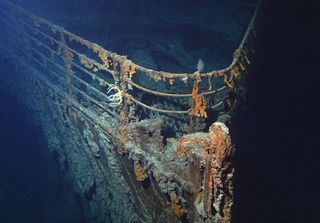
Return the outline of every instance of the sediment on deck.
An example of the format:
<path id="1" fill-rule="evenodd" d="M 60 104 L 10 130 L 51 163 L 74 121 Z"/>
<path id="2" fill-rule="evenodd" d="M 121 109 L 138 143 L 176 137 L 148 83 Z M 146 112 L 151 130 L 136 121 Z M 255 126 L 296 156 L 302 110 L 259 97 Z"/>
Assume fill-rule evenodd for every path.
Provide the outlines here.
<path id="1" fill-rule="evenodd" d="M 0 3 L 0 22 L 4 33 L 1 37 L 2 62 L 8 63 L 8 75 L 12 68 L 17 75 L 0 78 L 2 83 L 12 87 L 26 104 L 32 109 L 48 140 L 49 148 L 57 154 L 63 170 L 72 180 L 75 189 L 82 199 L 87 211 L 88 222 L 230 222 L 233 197 L 232 178 L 234 171 L 231 163 L 234 147 L 231 140 L 228 126 L 243 98 L 245 77 L 251 64 L 255 36 L 256 20 L 259 4 L 230 66 L 224 69 L 202 73 L 203 65 L 200 60 L 195 73 L 172 73 L 152 70 L 134 63 L 125 56 L 121 56 L 30 13 L 7 1 L 3 0 Z M 184 86 L 183 91 L 173 92 L 165 86 Z"/>

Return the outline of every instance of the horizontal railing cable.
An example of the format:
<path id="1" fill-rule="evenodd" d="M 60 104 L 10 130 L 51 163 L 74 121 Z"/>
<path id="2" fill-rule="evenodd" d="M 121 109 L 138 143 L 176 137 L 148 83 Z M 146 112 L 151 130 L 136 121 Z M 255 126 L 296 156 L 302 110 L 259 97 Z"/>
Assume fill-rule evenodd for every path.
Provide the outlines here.
<path id="1" fill-rule="evenodd" d="M 82 95 L 95 104 L 103 108 L 102 103 L 108 106 L 108 95 L 81 78 L 79 76 L 80 72 L 75 73 L 71 68 L 75 68 L 88 75 L 94 80 L 98 81 L 100 86 L 113 86 L 113 84 L 100 77 L 102 73 L 97 73 L 99 76 L 89 71 L 100 72 L 106 71 L 112 75 L 116 85 L 119 80 L 118 74 L 115 66 L 120 65 L 121 94 L 127 101 L 131 101 L 151 111 L 170 114 L 185 114 L 194 115 L 193 108 L 183 111 L 161 109 L 156 107 L 145 104 L 127 92 L 129 85 L 144 92 L 158 96 L 167 97 L 189 97 L 210 96 L 226 89 L 233 91 L 233 85 L 230 84 L 238 74 L 245 70 L 245 66 L 250 64 L 248 57 L 249 52 L 246 48 L 248 47 L 249 41 L 255 34 L 255 25 L 258 12 L 261 6 L 261 1 L 259 1 L 244 35 L 239 46 L 234 52 L 232 63 L 226 68 L 205 73 L 173 73 L 148 69 L 133 62 L 125 56 L 121 56 L 85 39 L 62 28 L 45 19 L 35 16 L 22 8 L 6 0 L 0 0 L 0 4 L 7 6 L 9 10 L 2 10 L 8 17 L 14 25 L 14 27 L 6 21 L 2 21 L 11 32 L 13 36 L 18 35 L 25 37 L 21 40 L 14 38 L 19 42 L 30 41 L 26 47 L 39 57 L 42 61 L 32 56 L 33 60 L 37 62 L 39 66 L 43 66 L 48 62 L 74 80 L 106 99 L 106 102 L 100 102 L 91 97 L 89 94 L 76 87 L 73 83 L 69 83 L 75 91 Z M 202 78 L 212 78 L 223 77 L 225 81 L 225 85 L 217 89 L 211 90 L 211 83 L 208 91 L 187 93 L 169 93 L 152 90 L 135 82 L 128 76 L 133 70 L 153 78 L 157 81 L 162 80 L 179 78 L 183 80 L 193 80 L 195 86 L 198 88 L 195 82 Z M 74 41 L 90 50 L 101 59 L 102 63 L 98 62 L 84 53 L 81 53 L 69 45 L 68 44 Z M 50 68 L 51 74 L 64 79 L 65 84 L 68 84 L 67 77 L 65 78 Z M 223 99 L 209 108 L 216 108 L 225 103 Z M 64 62 L 64 66 L 60 65 L 58 61 L 54 61 L 55 57 L 61 58 Z M 114 65 L 113 70 L 109 69 L 109 57 Z M 43 31 L 40 29 L 45 26 L 50 29 Z M 56 34 L 61 34 L 59 35 L 60 40 L 55 39 Z M 58 49 L 53 49 L 55 44 Z M 34 43 L 32 47 L 30 39 Z M 74 55 L 78 60 L 74 61 Z M 64 41 L 67 37 L 69 42 Z M 47 43 L 42 40 L 49 40 Z M 112 114 L 114 112 L 108 109 Z M 44 52 L 40 51 L 47 51 L 50 53 Z M 51 32 L 52 36 L 47 31 Z M 51 45 L 46 44 L 51 42 Z M 66 66 L 68 63 L 70 67 Z"/>
<path id="2" fill-rule="evenodd" d="M 80 93 L 85 97 L 98 106 L 102 109 L 106 111 L 116 117 L 120 117 L 118 115 L 109 109 L 101 105 L 101 101 L 100 103 L 96 100 L 94 99 L 86 93 L 81 90 L 75 86 L 73 85 L 70 86 L 75 90 Z M 101 92 L 95 88 L 94 88 L 86 82 L 74 75 L 73 74 L 73 78 L 76 78 L 79 82 L 83 84 L 88 88 L 105 97 L 108 97 L 102 92 Z M 66 81 L 66 79 L 62 77 L 62 76 L 58 74 L 53 70 L 51 68 L 47 68 L 52 75 L 61 80 L 64 80 L 60 82 L 63 83 L 67 82 Z M 29 55 L 30 58 L 40 66 L 42 65 L 43 67 L 43 63 L 33 56 L 31 55 L 32 56 Z M 64 71 L 65 69 L 59 65 L 60 64 L 55 63 L 48 58 L 45 59 L 47 60 L 53 64 L 55 66 L 61 70 Z M 35 49 L 32 48 L 33 51 L 44 57 L 47 57 Z M 24 52 L 20 50 L 20 52 L 24 54 L 27 58 L 29 56 Z M 107 105 L 108 107 L 107 101 L 105 105 Z"/>
<path id="3" fill-rule="evenodd" d="M 113 71 L 109 69 L 105 68 L 106 67 L 102 64 L 93 59 L 86 56 L 87 55 L 82 54 L 74 49 L 71 48 L 67 45 L 66 44 L 66 49 L 70 51 L 75 55 L 78 56 L 79 60 L 80 60 L 83 58 L 89 61 L 89 63 L 93 65 L 101 70 L 103 70 L 113 75 Z M 20 23 L 27 26 L 35 31 L 35 33 L 39 33 L 40 34 L 51 41 L 55 42 L 58 46 L 59 45 L 62 43 L 60 42 L 54 38 L 42 32 L 41 30 L 37 29 L 26 23 L 22 20 L 20 20 Z M 60 53 L 50 47 L 29 34 L 25 32 L 24 33 L 30 38 L 51 52 L 57 55 Z M 18 28 L 20 24 L 17 24 L 17 22 L 16 24 Z M 15 22 L 16 21 L 10 20 L 13 22 Z M 23 27 L 20 28 L 23 30 Z"/>
<path id="4" fill-rule="evenodd" d="M 45 60 L 51 62 L 51 63 L 62 71 L 65 72 L 65 68 L 57 62 L 53 61 L 46 55 L 42 53 L 36 49 L 32 47 L 30 49 L 37 54 L 42 58 L 45 58 Z M 94 74 L 84 69 L 76 64 L 72 62 L 70 62 L 71 64 L 84 72 L 85 72 L 91 76 L 92 78 L 97 80 L 100 82 L 102 82 L 108 86 L 112 85 L 104 80 L 105 79 L 100 78 Z M 95 88 L 80 78 L 73 74 L 71 74 L 71 76 L 83 84 L 87 87 L 93 90 L 97 93 L 105 97 L 109 97 L 106 94 Z M 65 59 L 62 55 L 61 57 Z M 15 37 L 13 36 L 12 36 L 13 38 Z M 61 76 L 60 74 L 59 76 Z"/>
<path id="5" fill-rule="evenodd" d="M 4 2 L 10 7 L 19 10 L 19 12 L 30 18 L 39 25 L 43 24 L 49 27 L 54 31 L 58 31 L 69 37 L 70 40 L 74 40 L 86 46 L 90 49 L 94 51 L 99 51 L 105 54 L 105 55 L 109 55 L 112 59 L 118 62 L 125 62 L 133 66 L 138 70 L 145 73 L 151 74 L 151 76 L 158 75 L 162 76 L 162 77 L 170 79 L 175 78 L 195 78 L 199 76 L 202 78 L 205 77 L 212 77 L 216 75 L 224 74 L 231 71 L 235 67 L 239 61 L 239 58 L 247 40 L 249 38 L 250 34 L 254 29 L 257 14 L 260 4 L 260 0 L 249 24 L 246 32 L 238 48 L 234 54 L 234 58 L 231 64 L 227 67 L 223 69 L 217 70 L 212 71 L 207 73 L 194 74 L 178 73 L 173 73 L 161 71 L 157 71 L 143 67 L 139 65 L 134 63 L 130 60 L 125 57 L 109 51 L 98 45 L 89 41 L 58 26 L 49 21 L 42 18 L 36 16 L 28 12 L 20 7 L 9 2 L 5 0 L 1 0 Z"/>

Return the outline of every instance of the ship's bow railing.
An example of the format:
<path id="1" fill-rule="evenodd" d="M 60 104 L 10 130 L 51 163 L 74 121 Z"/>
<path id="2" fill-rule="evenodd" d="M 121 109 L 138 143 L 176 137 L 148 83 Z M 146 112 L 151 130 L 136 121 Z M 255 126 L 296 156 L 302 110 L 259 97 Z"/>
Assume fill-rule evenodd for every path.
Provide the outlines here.
<path id="1" fill-rule="evenodd" d="M 232 180 L 234 169 L 231 163 L 233 147 L 227 126 L 223 123 L 216 121 L 223 116 L 231 116 L 238 103 L 243 82 L 252 60 L 257 16 L 261 3 L 259 3 L 246 32 L 239 46 L 235 51 L 230 66 L 202 74 L 203 61 L 199 60 L 197 71 L 193 73 L 173 73 L 149 69 L 133 62 L 125 56 L 121 56 L 64 29 L 47 20 L 40 18 L 5 0 L 0 0 L 0 24 L 1 28 L 0 47 L 15 61 L 28 71 L 25 76 L 30 74 L 31 82 L 39 83 L 38 88 L 46 88 L 42 92 L 48 93 L 52 99 L 48 102 L 59 106 L 61 117 L 67 121 L 74 118 L 71 125 L 81 128 L 88 128 L 97 135 L 96 129 L 103 129 L 103 134 L 107 135 L 119 159 L 125 163 L 129 160 L 134 162 L 134 173 L 139 182 L 147 179 L 151 175 L 150 179 L 157 181 L 160 191 L 170 197 L 171 206 L 179 218 L 183 218 L 187 210 L 187 206 L 181 190 L 188 192 L 190 202 L 194 202 L 190 207 L 203 222 L 230 222 L 233 197 Z M 123 164 L 122 170 L 130 177 L 128 166 Z M 138 191 L 135 182 L 129 180 L 132 190 Z M 78 115 L 84 118 L 90 125 L 79 122 Z M 140 197 L 141 191 L 135 195 L 141 206 Z M 209 132 L 197 132 L 204 129 L 207 125 Z M 128 159 L 124 158 L 123 154 L 128 154 Z M 168 130 L 164 135 L 162 129 Z"/>
<path id="2" fill-rule="evenodd" d="M 153 70 L 141 66 L 133 62 L 126 57 L 107 50 L 102 47 L 68 31 L 44 19 L 38 17 L 7 1 L 1 0 L 1 24 L 6 28 L 6 43 L 14 46 L 17 59 L 27 58 L 39 69 L 44 71 L 42 77 L 53 83 L 57 87 L 66 94 L 69 99 L 73 99 L 84 104 L 89 103 L 117 118 L 120 122 L 125 123 L 142 119 L 162 117 L 175 132 L 184 133 L 203 129 L 196 129 L 196 122 L 199 118 L 203 122 L 216 111 L 228 112 L 232 107 L 235 100 L 229 96 L 237 90 L 238 80 L 241 79 L 241 74 L 247 71 L 253 52 L 251 47 L 255 34 L 256 11 L 239 47 L 235 52 L 231 65 L 227 68 L 206 73 L 197 72 L 191 73 L 173 73 Z"/>

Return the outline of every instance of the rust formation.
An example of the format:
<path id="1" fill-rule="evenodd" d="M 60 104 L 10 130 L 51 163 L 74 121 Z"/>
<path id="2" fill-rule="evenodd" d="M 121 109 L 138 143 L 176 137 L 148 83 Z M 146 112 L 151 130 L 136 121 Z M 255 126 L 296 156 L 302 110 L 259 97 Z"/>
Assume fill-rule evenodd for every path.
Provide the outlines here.
<path id="1" fill-rule="evenodd" d="M 229 129 L 222 122 L 216 122 L 211 125 L 208 133 L 186 135 L 180 139 L 177 148 L 179 156 L 186 156 L 189 163 L 195 163 L 198 168 L 198 171 L 202 173 L 200 176 L 201 182 L 198 187 L 201 188 L 196 197 L 194 204 L 197 208 L 198 213 L 202 218 L 202 220 L 212 222 L 231 222 L 231 210 L 233 202 L 233 195 L 232 178 L 234 173 L 234 169 L 231 164 L 231 160 L 233 151 L 233 147 L 229 133 Z"/>
<path id="2" fill-rule="evenodd" d="M 229 130 L 230 117 L 236 112 L 244 78 L 250 68 L 253 54 L 252 45 L 255 38 L 256 20 L 259 10 L 259 3 L 245 34 L 228 67 L 203 73 L 201 69 L 194 73 L 174 73 L 152 70 L 136 64 L 125 56 L 119 55 L 32 14 L 6 0 L 0 0 L 0 23 L 6 30 L 6 35 L 2 36 L 9 47 L 0 47 L 15 61 L 17 70 L 23 70 L 20 79 L 19 90 L 28 103 L 41 111 L 37 118 L 43 126 L 50 148 L 57 153 L 62 166 L 66 168 L 66 175 L 70 176 L 75 189 L 84 202 L 89 222 L 226 222 L 230 222 L 232 217 L 234 168 L 232 162 L 234 147 Z M 186 91 L 170 91 L 171 87 L 185 87 Z M 219 78 L 224 84 L 216 88 L 213 87 Z"/>

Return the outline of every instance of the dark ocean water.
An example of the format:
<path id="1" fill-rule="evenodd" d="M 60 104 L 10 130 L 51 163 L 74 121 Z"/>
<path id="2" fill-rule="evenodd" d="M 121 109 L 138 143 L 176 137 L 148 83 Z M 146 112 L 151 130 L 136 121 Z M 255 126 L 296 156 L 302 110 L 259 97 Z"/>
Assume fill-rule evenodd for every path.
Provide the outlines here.
<path id="1" fill-rule="evenodd" d="M 311 52 L 314 36 L 309 34 L 317 27 L 312 25 L 315 13 L 313 7 L 302 5 L 290 5 L 276 1 L 270 2 L 266 8 L 259 36 L 254 67 L 248 83 L 248 108 L 241 114 L 239 122 L 238 144 L 235 163 L 238 171 L 235 183 L 235 195 L 234 222 L 256 223 L 265 222 L 318 222 L 317 212 L 319 197 L 319 152 L 320 146 L 318 133 L 319 126 L 317 105 L 320 96 L 312 91 L 319 88 L 317 80 L 311 74 L 317 73 L 308 65 L 320 63 L 314 59 Z M 71 186 L 64 180 L 58 164 L 51 156 L 46 146 L 46 142 L 41 133 L 41 129 L 33 123 L 29 112 L 12 92 L 0 91 L 0 223 L 13 223 L 17 222 L 32 223 L 42 223 L 83 222 L 83 215 L 78 198 L 72 191 Z M 205 4 L 206 0 L 200 3 Z"/>
<path id="2" fill-rule="evenodd" d="M 72 190 L 70 185 L 64 180 L 59 168 L 59 164 L 53 158 L 48 150 L 46 141 L 43 137 L 40 128 L 33 123 L 30 112 L 24 106 L 12 93 L 0 91 L 0 124 L 0 208 L 0 223 L 16 223 L 20 222 L 31 223 L 49 222 L 54 223 L 81 222 L 82 217 L 81 206 L 79 200 Z"/>
<path id="3" fill-rule="evenodd" d="M 319 133 L 319 108 L 316 104 L 319 100 L 318 81 L 315 58 L 319 58 L 313 47 L 316 41 L 314 30 L 319 26 L 315 25 L 316 13 L 314 5 L 300 2 L 269 1 L 264 10 L 259 38 L 256 49 L 256 56 L 253 68 L 248 84 L 248 106 L 239 123 L 239 141 L 236 159 L 238 174 L 236 178 L 234 222 L 298 222 L 319 222 L 318 212 L 319 188 L 320 184 L 319 175 L 320 166 L 319 157 L 320 140 Z"/>

